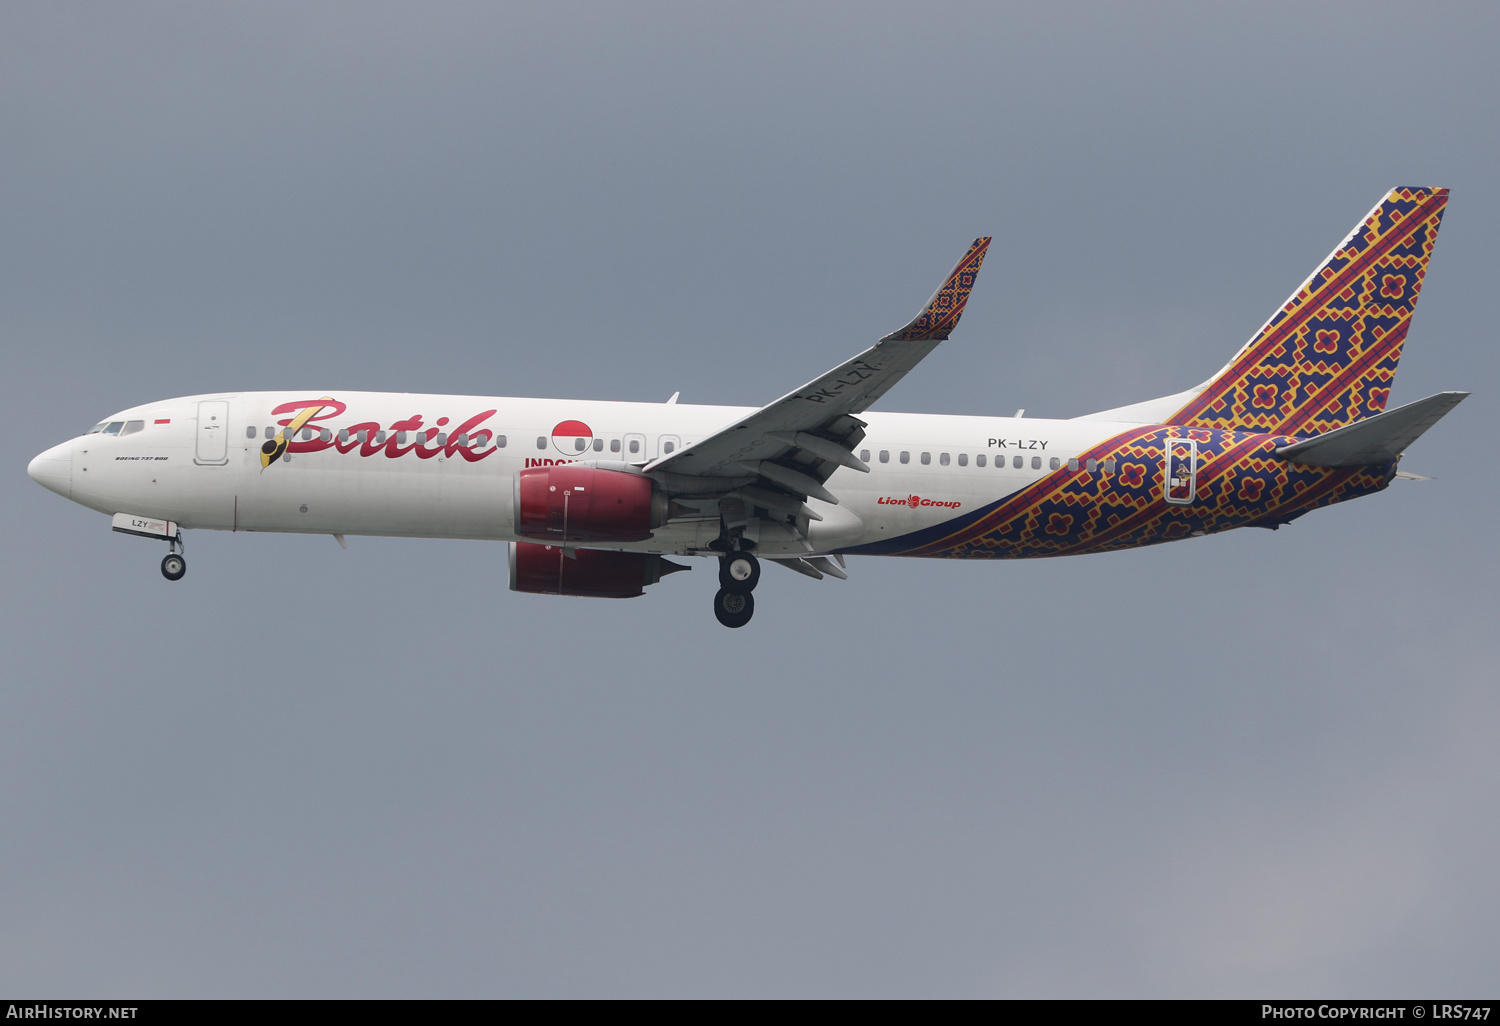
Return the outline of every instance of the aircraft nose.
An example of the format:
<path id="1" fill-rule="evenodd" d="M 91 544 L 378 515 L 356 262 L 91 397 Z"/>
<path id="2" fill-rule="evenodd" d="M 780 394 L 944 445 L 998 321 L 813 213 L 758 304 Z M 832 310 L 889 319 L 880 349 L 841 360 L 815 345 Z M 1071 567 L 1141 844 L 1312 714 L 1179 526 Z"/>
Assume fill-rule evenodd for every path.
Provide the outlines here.
<path id="1" fill-rule="evenodd" d="M 65 497 L 71 498 L 71 481 L 73 450 L 73 442 L 69 441 L 53 447 L 36 456 L 28 465 L 28 475 L 40 485 Z"/>

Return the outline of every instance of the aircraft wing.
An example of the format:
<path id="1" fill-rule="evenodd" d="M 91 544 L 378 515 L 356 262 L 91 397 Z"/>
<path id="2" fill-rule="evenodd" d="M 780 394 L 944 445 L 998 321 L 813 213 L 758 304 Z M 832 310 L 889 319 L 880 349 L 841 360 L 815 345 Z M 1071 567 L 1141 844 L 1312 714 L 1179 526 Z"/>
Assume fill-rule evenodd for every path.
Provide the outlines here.
<path id="1" fill-rule="evenodd" d="M 788 492 L 838 502 L 822 485 L 840 464 L 869 471 L 851 452 L 863 438 L 863 424 L 854 415 L 867 409 L 942 341 L 958 323 L 991 239 L 978 238 L 914 321 L 881 339 L 876 345 L 767 406 L 699 442 L 646 466 L 645 473 L 655 474 L 672 484 L 687 478 L 761 478 Z"/>

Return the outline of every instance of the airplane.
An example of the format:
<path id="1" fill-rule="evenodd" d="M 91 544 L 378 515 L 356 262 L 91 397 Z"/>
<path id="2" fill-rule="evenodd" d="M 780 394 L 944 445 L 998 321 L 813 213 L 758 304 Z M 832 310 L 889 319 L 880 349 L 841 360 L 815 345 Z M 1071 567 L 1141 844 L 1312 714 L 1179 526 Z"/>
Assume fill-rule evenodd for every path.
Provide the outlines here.
<path id="1" fill-rule="evenodd" d="M 1389 191 L 1217 375 L 1185 392 L 1070 419 L 906 414 L 869 410 L 958 325 L 991 239 L 977 238 L 917 317 L 851 359 L 762 408 L 646 403 L 336 391 L 224 392 L 171 399 L 128 408 L 32 459 L 27 472 L 44 487 L 110 517 L 114 531 L 167 542 L 161 573 L 173 582 L 185 575 L 184 529 L 332 534 L 343 547 L 347 535 L 446 537 L 508 542 L 510 589 L 526 593 L 625 598 L 688 566 L 667 557 L 702 556 L 718 560 L 717 620 L 732 629 L 750 622 L 763 562 L 816 578 L 848 579 L 846 556 L 873 555 L 987 559 L 1030 558 L 1113 551 L 1249 527 L 1277 529 L 1312 510 L 1381 491 L 1396 477 L 1406 448 L 1469 394 L 1450 390 L 1386 411 L 1393 378 L 1448 198 L 1447 189 L 1403 187 Z"/>

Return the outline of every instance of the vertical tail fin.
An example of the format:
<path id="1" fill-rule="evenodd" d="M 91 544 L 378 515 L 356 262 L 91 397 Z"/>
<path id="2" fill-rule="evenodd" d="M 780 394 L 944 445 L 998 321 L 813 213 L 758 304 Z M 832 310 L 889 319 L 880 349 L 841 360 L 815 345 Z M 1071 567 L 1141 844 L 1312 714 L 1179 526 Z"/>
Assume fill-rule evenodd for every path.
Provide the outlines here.
<path id="1" fill-rule="evenodd" d="M 1383 412 L 1448 198 L 1448 189 L 1402 187 L 1391 190 L 1204 390 L 1166 420 L 1167 424 L 1256 430 L 1286 434 L 1318 434 Z"/>

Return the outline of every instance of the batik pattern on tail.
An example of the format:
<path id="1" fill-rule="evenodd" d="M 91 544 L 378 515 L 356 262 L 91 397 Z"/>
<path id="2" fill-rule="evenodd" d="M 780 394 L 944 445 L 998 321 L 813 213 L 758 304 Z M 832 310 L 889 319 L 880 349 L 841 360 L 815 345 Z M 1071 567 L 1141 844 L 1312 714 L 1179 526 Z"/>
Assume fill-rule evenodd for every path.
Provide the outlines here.
<path id="1" fill-rule="evenodd" d="M 1079 455 L 1077 470 L 1062 469 L 973 514 L 915 533 L 850 550 L 857 553 L 962 558 L 1025 558 L 1079 554 L 1142 546 L 1254 524 L 1275 525 L 1322 506 L 1379 491 L 1389 482 L 1394 465 L 1328 469 L 1291 463 L 1275 457 L 1275 449 L 1292 441 L 1288 436 L 1201 428 L 1143 426 L 1115 437 Z M 1194 441 L 1199 459 L 1192 502 L 1182 505 L 1168 504 L 1165 495 L 1168 438 Z M 1114 460 L 1114 472 L 1105 471 L 1105 460 Z M 1086 469 L 1093 459 L 1097 470 Z"/>
<path id="2" fill-rule="evenodd" d="M 1205 390 L 1165 421 L 1169 424 L 1276 432 L 1288 435 L 1314 435 L 1383 412 L 1448 197 L 1447 189 L 1402 187 L 1392 190 Z"/>

